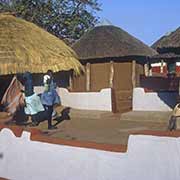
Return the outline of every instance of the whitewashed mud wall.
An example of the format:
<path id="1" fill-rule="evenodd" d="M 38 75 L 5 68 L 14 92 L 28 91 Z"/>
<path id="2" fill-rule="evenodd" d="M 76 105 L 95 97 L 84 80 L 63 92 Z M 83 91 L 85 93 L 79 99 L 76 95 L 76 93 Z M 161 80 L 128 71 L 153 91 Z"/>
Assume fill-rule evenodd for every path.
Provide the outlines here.
<path id="1" fill-rule="evenodd" d="M 7 129 L 3 129 L 0 133 L 0 151 L 1 155 L 0 162 L 0 177 L 15 180 L 83 180 L 180 180 L 180 138 L 157 137 L 153 136 L 133 135 L 130 136 L 129 140 L 127 153 L 118 153 L 89 149 L 44 143 L 29 140 L 30 133 L 24 132 L 22 137 L 20 138 L 15 137 L 11 130 Z"/>
<path id="2" fill-rule="evenodd" d="M 73 108 L 80 109 L 93 110 L 112 111 L 112 106 L 111 93 L 111 88 L 103 89 L 99 92 L 81 92 L 83 93 L 77 92 L 68 92 L 68 90 L 60 87 L 58 91 L 62 101 L 62 104 L 65 106 L 69 106 Z"/>
<path id="3" fill-rule="evenodd" d="M 64 106 L 66 106 L 77 109 L 92 110 L 113 111 L 112 110 L 112 105 L 111 90 L 110 88 L 104 89 L 103 89 L 99 92 L 69 92 L 67 89 L 63 88 L 57 88 L 58 94 L 60 95 L 62 104 Z M 43 91 L 43 87 L 35 87 L 35 92 L 39 93 Z"/>
<path id="4" fill-rule="evenodd" d="M 134 88 L 133 91 L 133 110 L 136 111 L 172 111 L 172 106 L 173 108 L 176 103 L 176 97 L 177 97 L 176 93 L 171 92 L 167 93 L 163 92 L 162 93 L 150 92 L 146 93 L 143 88 Z"/>

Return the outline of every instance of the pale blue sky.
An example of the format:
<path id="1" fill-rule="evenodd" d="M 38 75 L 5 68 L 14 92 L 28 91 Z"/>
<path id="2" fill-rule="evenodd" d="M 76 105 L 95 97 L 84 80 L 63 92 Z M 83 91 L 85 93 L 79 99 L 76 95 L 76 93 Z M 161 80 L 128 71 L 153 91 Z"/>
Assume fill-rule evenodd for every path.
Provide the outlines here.
<path id="1" fill-rule="evenodd" d="M 172 31 L 180 26 L 180 0 L 98 0 L 102 5 L 101 7 L 102 11 L 97 14 L 100 18 L 104 18 L 109 20 L 113 25 L 118 26 L 125 30 L 139 39 L 149 45 L 150 45 L 158 39 L 167 32 Z"/>

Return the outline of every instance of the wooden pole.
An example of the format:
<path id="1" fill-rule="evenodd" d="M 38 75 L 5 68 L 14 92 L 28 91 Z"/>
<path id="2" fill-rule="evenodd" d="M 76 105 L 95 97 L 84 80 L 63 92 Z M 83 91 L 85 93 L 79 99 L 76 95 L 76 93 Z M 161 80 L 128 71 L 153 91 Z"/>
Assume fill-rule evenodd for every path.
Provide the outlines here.
<path id="1" fill-rule="evenodd" d="M 72 75 L 70 75 L 69 80 L 69 89 L 71 92 L 73 88 L 73 84 Z"/>
<path id="2" fill-rule="evenodd" d="M 87 63 L 86 66 L 86 91 L 90 91 L 90 63 Z"/>
<path id="3" fill-rule="evenodd" d="M 152 76 L 152 67 L 150 61 L 148 64 L 148 76 Z"/>
<path id="4" fill-rule="evenodd" d="M 145 76 L 148 76 L 149 75 L 148 64 L 146 64 L 148 63 L 144 64 L 144 72 Z"/>
<path id="5" fill-rule="evenodd" d="M 132 87 L 135 88 L 136 86 L 136 62 L 134 59 L 132 62 Z"/>
<path id="6" fill-rule="evenodd" d="M 161 60 L 160 73 L 163 73 L 163 66 L 164 62 L 165 61 Z"/>
<path id="7" fill-rule="evenodd" d="M 110 70 L 109 83 L 110 88 L 113 88 L 113 84 L 114 74 L 114 66 L 113 61 L 110 61 Z"/>
<path id="8" fill-rule="evenodd" d="M 152 68 L 150 63 L 146 63 L 144 66 L 145 75 L 148 76 L 152 76 Z"/>
<path id="9" fill-rule="evenodd" d="M 149 76 L 152 76 L 152 67 L 150 67 L 149 70 Z"/>

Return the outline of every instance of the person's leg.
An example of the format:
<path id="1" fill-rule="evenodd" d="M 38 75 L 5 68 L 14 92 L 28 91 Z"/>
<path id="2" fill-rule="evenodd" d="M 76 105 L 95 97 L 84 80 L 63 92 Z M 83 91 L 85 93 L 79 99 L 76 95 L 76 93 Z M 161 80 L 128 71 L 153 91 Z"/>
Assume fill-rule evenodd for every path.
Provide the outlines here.
<path id="1" fill-rule="evenodd" d="M 56 127 L 54 126 L 52 126 L 52 116 L 53 110 L 53 106 L 47 106 L 47 115 L 48 125 L 48 129 L 56 129 Z"/>
<path id="2" fill-rule="evenodd" d="M 33 126 L 37 126 L 39 124 L 37 114 L 33 115 L 31 115 L 32 125 Z"/>
<path id="3" fill-rule="evenodd" d="M 48 106 L 48 118 L 47 116 L 48 124 L 48 128 L 52 126 L 52 122 L 51 119 L 52 121 L 52 117 L 53 107 L 52 106 Z"/>

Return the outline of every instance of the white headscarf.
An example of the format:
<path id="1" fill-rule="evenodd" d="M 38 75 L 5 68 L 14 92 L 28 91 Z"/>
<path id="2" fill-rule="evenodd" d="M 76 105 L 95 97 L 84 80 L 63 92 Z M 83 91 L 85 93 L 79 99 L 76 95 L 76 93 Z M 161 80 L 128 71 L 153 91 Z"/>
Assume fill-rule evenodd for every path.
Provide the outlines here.
<path id="1" fill-rule="evenodd" d="M 47 84 L 47 80 L 51 78 L 50 77 L 49 75 L 44 75 L 43 79 L 43 83 L 46 84 Z"/>

